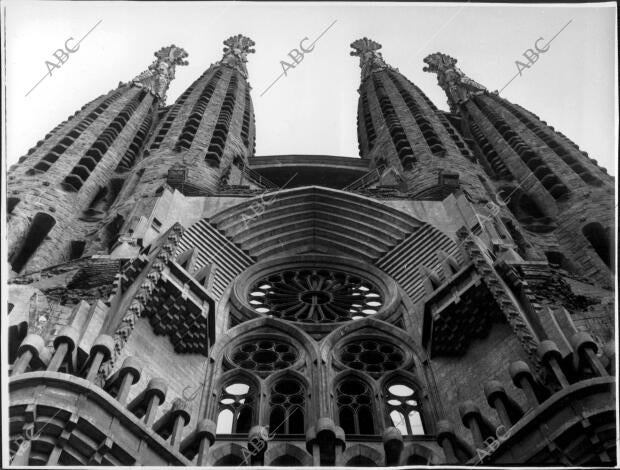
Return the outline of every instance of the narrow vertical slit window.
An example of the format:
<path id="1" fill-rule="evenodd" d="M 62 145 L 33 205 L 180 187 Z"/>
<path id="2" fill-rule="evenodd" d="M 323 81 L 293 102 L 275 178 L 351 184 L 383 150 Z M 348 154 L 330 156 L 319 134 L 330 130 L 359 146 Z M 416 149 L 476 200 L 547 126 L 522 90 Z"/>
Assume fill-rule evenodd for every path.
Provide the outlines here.
<path id="1" fill-rule="evenodd" d="M 22 271 L 25 266 L 44 240 L 56 223 L 55 219 L 49 215 L 44 213 L 37 213 L 34 218 L 24 241 L 20 249 L 15 253 L 10 261 L 13 271 L 18 273 Z"/>
<path id="2" fill-rule="evenodd" d="M 613 249 L 611 243 L 611 239 L 607 229 L 606 231 L 600 223 L 590 223 L 583 227 L 583 233 L 599 257 L 610 269 L 612 265 L 612 255 Z"/>

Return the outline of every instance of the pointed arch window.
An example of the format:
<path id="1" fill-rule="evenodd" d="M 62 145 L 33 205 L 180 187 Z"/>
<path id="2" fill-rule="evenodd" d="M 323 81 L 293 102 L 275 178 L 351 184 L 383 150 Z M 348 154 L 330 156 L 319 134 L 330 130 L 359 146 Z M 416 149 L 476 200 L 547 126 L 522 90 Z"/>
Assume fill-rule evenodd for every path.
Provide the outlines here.
<path id="1" fill-rule="evenodd" d="M 386 404 L 387 412 L 393 426 L 399 429 L 402 435 L 421 435 L 425 434 L 420 405 L 420 400 L 416 389 L 409 383 L 402 381 L 393 381 L 388 383 L 385 390 Z"/>
<path id="2" fill-rule="evenodd" d="M 237 380 L 228 383 L 222 390 L 220 395 L 216 433 L 219 434 L 247 434 L 254 423 L 257 415 L 258 403 L 258 394 L 256 388 L 248 382 L 241 380 Z"/>
<path id="3" fill-rule="evenodd" d="M 306 391 L 304 385 L 296 379 L 287 377 L 276 381 L 271 388 L 270 399 L 270 409 L 269 428 L 270 434 L 301 434 L 305 433 L 305 397 Z"/>
<path id="4" fill-rule="evenodd" d="M 375 429 L 373 415 L 373 406 L 372 393 L 370 388 L 366 383 L 359 379 L 354 377 L 348 377 L 340 382 L 336 388 L 339 424 L 347 435 L 352 434 L 375 434 Z"/>

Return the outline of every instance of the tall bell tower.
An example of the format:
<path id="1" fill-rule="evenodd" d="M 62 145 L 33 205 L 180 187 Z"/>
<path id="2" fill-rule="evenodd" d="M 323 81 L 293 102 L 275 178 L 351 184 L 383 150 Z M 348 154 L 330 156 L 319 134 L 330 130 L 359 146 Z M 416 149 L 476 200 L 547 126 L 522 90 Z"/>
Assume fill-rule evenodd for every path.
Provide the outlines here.
<path id="1" fill-rule="evenodd" d="M 479 151 L 481 163 L 496 189 L 506 197 L 508 207 L 527 232 L 532 243 L 544 251 L 550 261 L 572 270 L 577 270 L 607 286 L 611 285 L 614 229 L 614 179 L 574 143 L 535 114 L 487 89 L 467 76 L 456 65 L 458 60 L 443 53 L 434 53 L 425 58 L 425 71 L 437 74 L 438 83 L 446 93 L 454 121 L 460 123 L 461 130 Z"/>
<path id="2" fill-rule="evenodd" d="M 9 170 L 8 177 L 7 213 L 8 255 L 13 273 L 23 273 L 80 257 L 89 243 L 89 235 L 98 229 L 102 219 L 120 192 L 128 172 L 139 159 L 139 155 L 164 100 L 166 92 L 178 65 L 185 65 L 187 52 L 173 45 L 161 49 L 155 53 L 156 60 L 143 72 L 128 83 L 122 83 L 115 89 L 87 104 L 50 132 Z"/>
<path id="3" fill-rule="evenodd" d="M 485 201 L 488 196 L 480 180 L 483 174 L 474 164 L 471 152 L 455 128 L 418 87 L 411 82 L 395 68 L 387 64 L 380 53 L 381 45 L 367 37 L 353 42 L 351 55 L 359 57 L 361 70 L 361 84 L 359 88 L 358 117 L 358 135 L 360 156 L 371 161 L 373 167 L 394 167 L 406 183 L 408 194 L 417 199 L 440 200 L 460 187 L 471 201 Z"/>

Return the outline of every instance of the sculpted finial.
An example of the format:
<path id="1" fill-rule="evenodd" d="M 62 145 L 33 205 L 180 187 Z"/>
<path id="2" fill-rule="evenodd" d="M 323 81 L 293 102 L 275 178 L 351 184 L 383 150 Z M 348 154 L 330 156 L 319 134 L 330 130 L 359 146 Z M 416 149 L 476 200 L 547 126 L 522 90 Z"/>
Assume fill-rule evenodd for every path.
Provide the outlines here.
<path id="1" fill-rule="evenodd" d="M 356 56 L 360 58 L 360 66 L 362 70 L 362 81 L 372 73 L 384 69 L 397 70 L 385 63 L 381 53 L 377 51 L 382 48 L 381 44 L 368 38 L 365 37 L 354 42 L 349 46 L 355 50 L 349 52 L 351 56 Z"/>
<path id="2" fill-rule="evenodd" d="M 245 64 L 248 61 L 246 56 L 250 53 L 255 53 L 254 45 L 255 47 L 255 42 L 244 35 L 238 34 L 238 35 L 230 37 L 224 41 L 224 54 L 220 63 L 228 65 L 238 70 L 243 76 L 247 78 L 248 74 Z"/>
<path id="3" fill-rule="evenodd" d="M 178 47 L 174 45 L 164 47 L 154 53 L 156 60 L 143 72 L 133 79 L 130 83 L 134 85 L 148 90 L 164 101 L 166 98 L 166 93 L 171 82 L 175 76 L 175 69 L 177 65 L 188 65 L 187 57 L 188 53 L 182 48 Z"/>
<path id="4" fill-rule="evenodd" d="M 467 100 L 473 95 L 482 93 L 487 91 L 485 87 L 466 76 L 460 69 L 456 67 L 457 59 L 442 53 L 432 53 L 422 60 L 427 64 L 423 69 L 423 71 L 437 74 L 438 83 L 444 90 L 447 96 L 450 107 L 454 113 L 459 103 Z"/>
<path id="5" fill-rule="evenodd" d="M 430 72 L 438 73 L 440 71 L 445 71 L 454 68 L 457 62 L 456 59 L 446 54 L 440 53 L 434 53 L 429 55 L 422 60 L 428 65 L 423 68 L 423 71 Z"/>
<path id="6" fill-rule="evenodd" d="M 382 45 L 371 39 L 364 37 L 353 42 L 353 43 L 349 46 L 355 50 L 350 52 L 350 56 L 357 56 L 361 57 L 366 54 L 374 54 L 378 50 L 382 48 Z"/>

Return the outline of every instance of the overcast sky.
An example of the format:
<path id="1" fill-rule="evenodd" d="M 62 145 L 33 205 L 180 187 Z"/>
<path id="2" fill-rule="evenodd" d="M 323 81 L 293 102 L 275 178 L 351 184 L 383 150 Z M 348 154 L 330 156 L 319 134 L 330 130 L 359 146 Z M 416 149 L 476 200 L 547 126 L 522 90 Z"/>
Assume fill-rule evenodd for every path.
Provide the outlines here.
<path id="1" fill-rule="evenodd" d="M 279 3 L 121 2 L 43 2 L 5 1 L 7 124 L 6 154 L 10 165 L 55 126 L 87 102 L 143 71 L 153 61 L 153 52 L 172 43 L 187 49 L 190 65 L 177 68 L 176 77 L 167 95 L 169 104 L 212 63 L 222 58 L 222 40 L 242 32 L 256 41 L 256 54 L 250 55 L 248 67 L 257 123 L 257 155 L 292 154 L 321 154 L 357 157 L 356 114 L 360 73 L 358 58 L 349 56 L 350 42 L 366 35 L 382 44 L 383 58 L 421 88 L 440 109 L 447 109 L 446 97 L 436 82 L 436 76 L 422 71 L 424 56 L 438 50 L 457 58 L 460 69 L 490 90 L 500 90 L 518 72 L 515 62 L 541 37 L 548 41 L 565 26 L 545 54 L 504 89 L 500 95 L 531 110 L 576 142 L 611 173 L 616 174 L 616 26 L 615 4 L 560 7 L 462 4 L 458 5 L 320 3 L 290 4 Z M 78 51 L 26 96 L 47 71 L 45 61 L 72 36 L 77 41 L 101 20 L 97 27 L 83 40 Z M 260 96 L 282 72 L 280 61 L 291 61 L 287 54 L 305 37 L 312 41 L 331 25 L 309 55 Z"/>

